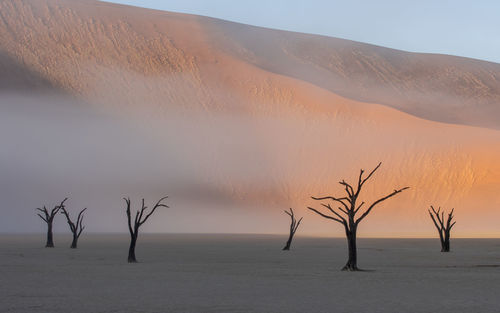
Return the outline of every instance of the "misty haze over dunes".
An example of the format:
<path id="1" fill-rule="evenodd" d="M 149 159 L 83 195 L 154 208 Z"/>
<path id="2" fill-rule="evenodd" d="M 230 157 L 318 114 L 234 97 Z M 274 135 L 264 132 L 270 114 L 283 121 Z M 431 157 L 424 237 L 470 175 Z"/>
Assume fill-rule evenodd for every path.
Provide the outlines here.
<path id="1" fill-rule="evenodd" d="M 126 231 L 121 197 L 129 195 L 138 206 L 139 196 L 154 199 L 168 193 L 170 207 L 147 226 L 150 231 L 223 232 L 282 232 L 288 226 L 281 210 L 292 206 L 304 217 L 303 233 L 342 235 L 342 229 L 304 211 L 311 195 L 339 194 L 343 190 L 337 183 L 340 179 L 355 180 L 360 167 L 371 169 L 381 160 L 383 164 L 364 194 L 367 200 L 407 185 L 412 189 L 377 208 L 360 230 L 360 236 L 426 236 L 435 234 L 426 210 L 430 204 L 456 208 L 458 236 L 499 236 L 500 209 L 500 64 L 451 56 L 409 53 L 345 40 L 254 27 L 203 17 L 150 10 L 88 0 L 76 1 L 54 0 L 32 1 L 0 1 L 0 163 L 1 231 L 39 231 L 42 227 L 32 209 L 44 204 L 54 205 L 69 195 L 68 207 L 89 207 L 87 223 L 89 231 Z M 9 222 L 15 218 L 20 228 Z M 58 230 L 67 228 L 61 221 Z"/>

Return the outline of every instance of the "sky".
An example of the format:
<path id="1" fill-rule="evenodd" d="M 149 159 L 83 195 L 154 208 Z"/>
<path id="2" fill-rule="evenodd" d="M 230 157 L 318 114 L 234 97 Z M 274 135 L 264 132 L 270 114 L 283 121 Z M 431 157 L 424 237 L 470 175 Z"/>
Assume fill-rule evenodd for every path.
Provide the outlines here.
<path id="1" fill-rule="evenodd" d="M 500 63 L 500 0 L 481 0 L 475 1 L 465 0 L 380 0 L 376 1 L 368 0 L 335 1 L 329 0 L 261 0 L 245 1 L 221 0 L 112 0 L 112 2 L 170 11 L 195 14 L 219 18 L 258 26 L 338 37 L 407 51 L 449 54 L 486 60 Z"/>

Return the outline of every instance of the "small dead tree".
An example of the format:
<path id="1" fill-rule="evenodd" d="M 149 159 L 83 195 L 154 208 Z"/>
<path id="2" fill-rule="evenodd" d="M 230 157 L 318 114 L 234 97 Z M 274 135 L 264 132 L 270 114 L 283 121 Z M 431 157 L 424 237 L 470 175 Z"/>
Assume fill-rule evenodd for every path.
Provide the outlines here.
<path id="1" fill-rule="evenodd" d="M 405 187 L 400 189 L 396 189 L 389 194 L 375 201 L 358 217 L 356 216 L 366 202 L 362 202 L 358 205 L 358 198 L 365 183 L 368 181 L 381 165 L 380 163 L 364 178 L 364 169 L 360 170 L 358 181 L 355 187 L 343 180 L 339 182 L 345 189 L 346 195 L 343 197 L 335 197 L 331 196 L 321 197 L 312 197 L 312 199 L 321 201 L 326 200 L 332 201 L 339 206 L 335 209 L 328 203 L 321 203 L 322 206 L 327 209 L 330 214 L 326 214 L 309 206 L 308 209 L 323 217 L 337 222 L 343 225 L 345 230 L 348 246 L 348 260 L 346 264 L 342 269 L 344 271 L 358 271 L 357 262 L 357 249 L 356 242 L 358 225 L 373 209 L 377 205 L 384 201 L 409 188 Z"/>
<path id="2" fill-rule="evenodd" d="M 290 247 L 294 236 L 303 218 L 302 217 L 297 221 L 296 219 L 292 208 L 290 208 L 290 211 L 284 211 L 286 214 L 290 216 L 291 220 L 290 228 L 289 233 L 289 237 L 284 248 L 281 250 L 290 250 Z"/>
<path id="3" fill-rule="evenodd" d="M 65 207 L 64 206 L 64 202 L 68 199 L 66 197 L 60 204 L 56 206 L 50 211 L 44 206 L 43 205 L 43 209 L 39 208 L 35 209 L 39 211 L 44 214 L 43 215 L 39 213 L 36 214 L 47 224 L 47 237 L 46 246 L 44 247 L 50 248 L 54 247 L 53 238 L 53 231 L 52 233 L 53 222 L 54 218 L 59 211 L 60 210 Z"/>
<path id="4" fill-rule="evenodd" d="M 432 206 L 428 211 L 431 218 L 434 224 L 438 231 L 440 239 L 441 245 L 441 252 L 450 252 L 450 234 L 452 229 L 456 222 L 453 222 L 453 217 L 454 209 L 452 209 L 447 218 L 445 223 L 445 211 L 441 212 L 441 208 L 436 209 Z"/>
<path id="5" fill-rule="evenodd" d="M 136 263 L 135 249 L 139 231 L 140 226 L 142 226 L 155 211 L 157 208 L 161 207 L 170 208 L 166 205 L 161 202 L 169 197 L 165 196 L 158 201 L 151 210 L 150 212 L 145 215 L 144 214 L 146 211 L 147 207 L 143 198 L 141 210 L 137 210 L 135 216 L 134 221 L 132 221 L 131 212 L 131 207 L 130 198 L 122 198 L 125 200 L 127 208 L 126 207 L 126 212 L 128 220 L 128 226 L 131 238 L 129 249 L 128 258 L 128 263 Z"/>
<path id="6" fill-rule="evenodd" d="M 66 219 L 72 233 L 73 237 L 72 242 L 70 248 L 74 249 L 78 248 L 77 247 L 78 240 L 85 227 L 82 224 L 84 213 L 87 209 L 88 208 L 85 208 L 79 212 L 78 217 L 77 215 L 76 223 L 73 222 L 70 217 L 68 212 L 64 206 L 61 209 L 61 213 L 65 215 Z"/>

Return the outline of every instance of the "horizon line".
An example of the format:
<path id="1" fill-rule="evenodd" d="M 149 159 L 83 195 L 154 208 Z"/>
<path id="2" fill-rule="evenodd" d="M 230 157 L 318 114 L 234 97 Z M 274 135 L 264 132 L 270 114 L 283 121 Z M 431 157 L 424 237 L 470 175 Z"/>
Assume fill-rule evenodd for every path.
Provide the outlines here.
<path id="1" fill-rule="evenodd" d="M 288 233 L 248 233 L 220 232 L 141 232 L 141 235 L 205 235 L 246 236 L 266 236 L 275 237 L 282 236 L 287 237 Z M 369 236 L 358 236 L 357 239 L 435 239 L 440 237 L 431 235 L 425 236 L 385 236 L 381 235 Z M 453 236 L 452 239 L 500 239 L 500 234 L 496 235 L 495 234 L 482 236 L 479 235 Z M 320 238 L 341 239 L 345 239 L 345 236 L 322 234 L 303 234 L 296 237 L 311 238 Z M 47 232 L 4 232 L 0 231 L 0 236 L 31 235 L 45 235 Z M 92 235 L 129 235 L 129 233 L 125 231 L 121 232 L 86 232 L 83 234 Z M 69 232 L 57 232 L 53 231 L 54 235 L 63 235 L 72 234 Z"/>

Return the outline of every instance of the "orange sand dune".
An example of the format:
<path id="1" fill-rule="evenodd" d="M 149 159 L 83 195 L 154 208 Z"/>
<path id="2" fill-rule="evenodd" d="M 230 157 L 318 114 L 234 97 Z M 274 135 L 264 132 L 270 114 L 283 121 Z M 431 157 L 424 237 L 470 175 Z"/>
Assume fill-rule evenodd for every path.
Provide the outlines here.
<path id="1" fill-rule="evenodd" d="M 59 86 L 74 93 L 89 96 L 96 92 L 95 86 L 110 78 L 117 79 L 111 73 L 103 74 L 102 69 L 117 71 L 125 70 L 155 78 L 168 76 L 172 80 L 180 81 L 179 74 L 195 88 L 212 80 L 202 74 L 211 68 L 230 76 L 232 71 L 222 68 L 221 62 L 231 57 L 246 67 L 252 66 L 280 75 L 296 78 L 351 99 L 384 104 L 423 118 L 445 122 L 472 125 L 500 129 L 500 64 L 451 56 L 411 53 L 339 39 L 260 28 L 203 17 L 143 9 L 89 0 L 47 0 L 41 1 L 15 0 L 0 2 L 0 25 L 1 51 L 17 60 L 24 66 Z M 156 90 L 149 100 L 162 102 L 167 91 Z M 133 84 L 135 81 L 118 81 L 122 85 Z M 211 103 L 209 95 L 203 104 Z"/>
<path id="2" fill-rule="evenodd" d="M 125 190 L 168 190 L 177 205 L 176 222 L 166 219 L 153 230 L 201 231 L 277 232 L 276 224 L 284 222 L 281 209 L 293 205 L 305 216 L 304 233 L 323 234 L 335 228 L 341 236 L 341 229 L 305 211 L 310 195 L 337 194 L 343 190 L 336 184 L 340 179 L 355 180 L 360 167 L 367 169 L 382 161 L 383 166 L 366 190 L 366 198 L 370 199 L 407 184 L 411 189 L 377 209 L 362 227 L 362 236 L 429 236 L 434 231 L 425 210 L 431 204 L 457 208 L 457 234 L 464 236 L 499 236 L 497 222 L 500 216 L 500 65 L 481 61 L 450 56 L 415 54 L 332 38 L 271 30 L 195 16 L 142 9 L 93 1 L 46 0 L 42 1 L 15 0 L 0 2 L 0 60 L 2 93 L 24 92 L 35 87 L 42 91 L 68 95 L 79 100 L 78 109 L 86 112 L 84 122 L 76 114 L 78 122 L 57 137 L 68 144 L 66 153 L 44 157 L 2 158 L 2 164 L 23 172 L 34 163 L 46 170 L 29 172 L 39 179 L 58 176 L 47 169 L 75 178 L 83 171 L 95 188 L 94 199 L 109 197 L 116 188 L 118 200 Z M 91 140 L 76 140 L 74 131 L 88 128 L 107 140 L 102 147 L 114 147 L 108 156 Z M 43 126 L 34 136 L 49 138 L 44 147 L 58 147 Z M 47 114 L 57 118 L 60 109 L 47 105 Z M 95 218 L 95 230 L 109 229 L 104 222 Z M 23 124 L 32 117 L 16 111 L 15 115 Z M 68 186 L 53 177 L 54 190 Z M 79 163 L 79 170 L 70 166 L 63 172 L 60 164 Z M 0 99 L 15 111 L 12 98 Z M 117 124 L 116 130 L 107 128 L 108 118 Z M 106 171 L 91 168 L 90 163 L 99 163 Z M 209 222 L 193 224 L 193 216 Z M 27 107 L 41 104 L 29 99 Z M 13 133 L 8 125 L 2 133 Z"/>

